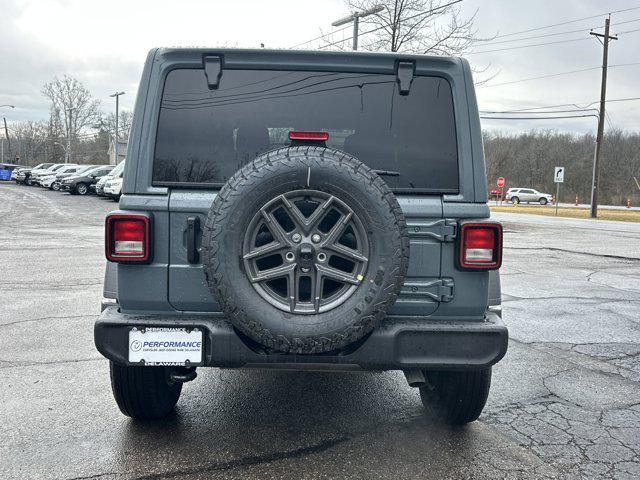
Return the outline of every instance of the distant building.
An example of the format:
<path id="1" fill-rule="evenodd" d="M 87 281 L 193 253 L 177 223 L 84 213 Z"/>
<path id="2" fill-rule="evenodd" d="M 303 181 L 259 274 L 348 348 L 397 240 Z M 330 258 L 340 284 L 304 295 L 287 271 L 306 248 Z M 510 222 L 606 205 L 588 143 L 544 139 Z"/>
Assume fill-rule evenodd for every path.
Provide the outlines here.
<path id="1" fill-rule="evenodd" d="M 108 152 L 109 163 L 112 165 L 116 165 L 125 158 L 128 142 L 126 141 L 119 140 L 118 145 L 118 157 L 117 162 L 115 156 L 115 146 L 114 141 L 112 138 L 110 141 Z"/>

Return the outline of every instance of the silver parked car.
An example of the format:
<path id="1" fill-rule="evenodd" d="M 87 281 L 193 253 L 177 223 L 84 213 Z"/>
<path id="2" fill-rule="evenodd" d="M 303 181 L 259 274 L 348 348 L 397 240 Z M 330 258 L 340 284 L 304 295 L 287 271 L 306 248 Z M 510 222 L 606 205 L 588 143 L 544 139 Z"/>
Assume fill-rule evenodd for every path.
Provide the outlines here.
<path id="1" fill-rule="evenodd" d="M 553 198 L 552 194 L 542 193 L 534 189 L 522 188 L 509 188 L 506 194 L 505 199 L 512 202 L 514 204 L 518 204 L 522 202 L 529 203 L 538 203 L 541 205 L 545 205 L 552 202 Z"/>

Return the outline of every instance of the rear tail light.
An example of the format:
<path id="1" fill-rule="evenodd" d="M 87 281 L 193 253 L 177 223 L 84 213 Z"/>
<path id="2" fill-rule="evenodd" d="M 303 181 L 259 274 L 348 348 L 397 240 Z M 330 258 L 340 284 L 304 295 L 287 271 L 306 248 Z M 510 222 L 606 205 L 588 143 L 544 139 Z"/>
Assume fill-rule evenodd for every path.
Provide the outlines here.
<path id="1" fill-rule="evenodd" d="M 311 131 L 289 131 L 289 140 L 316 141 L 327 141 L 329 137 L 329 132 Z"/>
<path id="2" fill-rule="evenodd" d="M 113 214 L 106 217 L 106 257 L 108 261 L 123 263 L 147 263 L 151 260 L 150 244 L 150 218 L 145 215 Z"/>
<path id="3" fill-rule="evenodd" d="M 501 223 L 483 222 L 481 223 L 462 223 L 460 230 L 459 243 L 458 264 L 461 269 L 480 270 L 494 270 L 500 268 L 502 259 L 502 237 L 503 235 Z"/>

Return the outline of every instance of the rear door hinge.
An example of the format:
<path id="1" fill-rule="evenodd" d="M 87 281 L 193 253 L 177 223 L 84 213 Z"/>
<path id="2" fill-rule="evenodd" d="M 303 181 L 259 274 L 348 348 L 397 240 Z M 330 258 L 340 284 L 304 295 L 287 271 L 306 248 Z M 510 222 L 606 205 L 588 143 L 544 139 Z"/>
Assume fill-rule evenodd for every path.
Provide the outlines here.
<path id="1" fill-rule="evenodd" d="M 441 278 L 433 280 L 424 280 L 406 281 L 401 290 L 401 296 L 412 298 L 418 300 L 421 298 L 428 298 L 433 301 L 446 303 L 451 301 L 454 296 L 454 283 L 452 278 Z"/>
<path id="2" fill-rule="evenodd" d="M 222 58 L 219 56 L 205 56 L 203 60 L 205 72 L 205 75 L 207 79 L 208 88 L 212 90 L 218 88 L 220 79 L 222 75 Z"/>
<path id="3" fill-rule="evenodd" d="M 415 63 L 407 61 L 401 61 L 397 63 L 396 81 L 397 79 L 399 94 L 405 96 L 409 94 L 412 81 L 413 81 L 415 68 Z"/>
<path id="4" fill-rule="evenodd" d="M 456 220 L 450 219 L 441 219 L 430 222 L 421 222 L 409 220 L 407 221 L 407 225 L 410 237 L 418 238 L 429 237 L 437 240 L 441 242 L 451 242 L 456 238 L 458 226 Z"/>

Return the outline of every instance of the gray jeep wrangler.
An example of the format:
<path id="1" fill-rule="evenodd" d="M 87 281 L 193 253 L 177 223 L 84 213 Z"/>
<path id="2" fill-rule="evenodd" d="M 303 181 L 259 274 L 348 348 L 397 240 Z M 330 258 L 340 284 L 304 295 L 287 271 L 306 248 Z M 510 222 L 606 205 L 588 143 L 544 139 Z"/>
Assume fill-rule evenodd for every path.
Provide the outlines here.
<path id="1" fill-rule="evenodd" d="M 197 367 L 347 370 L 403 370 L 410 385 L 418 388 L 427 413 L 442 421 L 459 424 L 476 420 L 483 409 L 489 390 L 492 366 L 506 354 L 508 332 L 501 320 L 499 276 L 502 248 L 502 227 L 490 220 L 480 124 L 470 68 L 465 59 L 411 55 L 258 50 L 158 49 L 149 52 L 139 87 L 119 209 L 106 217 L 107 269 L 103 310 L 95 325 L 96 348 L 110 361 L 113 394 L 121 412 L 138 420 L 168 415 L 177 404 L 183 382 L 195 379 Z"/>

